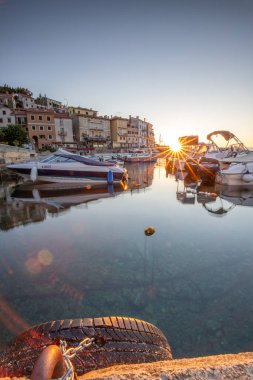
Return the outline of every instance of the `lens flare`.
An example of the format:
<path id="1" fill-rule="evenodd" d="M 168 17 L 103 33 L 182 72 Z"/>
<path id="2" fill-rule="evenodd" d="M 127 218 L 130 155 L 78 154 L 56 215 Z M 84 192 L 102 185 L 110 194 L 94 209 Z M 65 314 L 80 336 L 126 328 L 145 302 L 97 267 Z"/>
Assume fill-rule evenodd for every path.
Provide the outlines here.
<path id="1" fill-rule="evenodd" d="M 43 249 L 38 252 L 38 259 L 40 263 L 41 264 L 45 266 L 47 266 L 51 265 L 51 264 L 53 260 L 53 256 L 51 252 L 50 251 L 46 249 Z"/>
<path id="2" fill-rule="evenodd" d="M 178 152 L 180 151 L 182 147 L 180 143 L 177 141 L 174 142 L 170 144 L 170 149 L 174 152 Z"/>

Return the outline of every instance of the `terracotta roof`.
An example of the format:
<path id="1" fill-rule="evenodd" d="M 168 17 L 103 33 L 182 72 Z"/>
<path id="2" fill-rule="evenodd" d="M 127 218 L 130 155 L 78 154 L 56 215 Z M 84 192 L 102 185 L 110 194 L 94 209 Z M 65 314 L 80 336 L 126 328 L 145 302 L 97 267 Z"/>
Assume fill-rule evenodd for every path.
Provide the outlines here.
<path id="1" fill-rule="evenodd" d="M 71 119 L 70 115 L 68 114 L 70 113 L 55 113 L 54 115 L 55 119 L 59 118 L 60 119 L 67 118 Z"/>
<path id="2" fill-rule="evenodd" d="M 30 108 L 25 110 L 27 111 L 25 112 L 30 113 L 43 114 L 47 113 L 50 114 L 54 114 L 54 111 L 53 110 L 45 109 L 47 110 L 43 109 Z"/>

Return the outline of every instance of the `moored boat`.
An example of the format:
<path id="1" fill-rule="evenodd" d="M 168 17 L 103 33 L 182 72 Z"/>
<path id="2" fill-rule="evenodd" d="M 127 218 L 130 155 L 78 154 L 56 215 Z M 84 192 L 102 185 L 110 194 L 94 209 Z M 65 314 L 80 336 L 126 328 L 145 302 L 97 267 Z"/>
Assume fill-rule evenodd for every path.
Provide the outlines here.
<path id="1" fill-rule="evenodd" d="M 7 165 L 7 169 L 20 175 L 26 180 L 31 180 L 34 182 L 47 182 L 85 184 L 90 183 L 94 184 L 113 183 L 118 183 L 127 178 L 127 170 L 113 163 L 105 162 L 101 162 L 63 150 L 58 150 L 58 151 L 40 161 L 30 161 L 22 163 Z"/>
<path id="2" fill-rule="evenodd" d="M 228 167 L 234 158 L 244 158 L 249 154 L 249 150 L 245 146 L 234 134 L 228 131 L 221 130 L 219 131 L 215 131 L 207 135 L 208 144 L 205 144 L 207 148 L 205 153 L 197 161 L 195 160 L 188 162 L 189 171 L 193 172 L 199 176 L 204 182 L 214 182 L 216 175 L 220 169 L 224 169 Z"/>
<path id="3" fill-rule="evenodd" d="M 242 187 L 249 186 L 253 186 L 253 152 L 250 152 L 246 155 L 237 157 L 225 160 L 226 164 L 231 164 L 227 168 L 219 171 L 216 177 L 216 183 L 229 186 L 237 186 Z"/>
<path id="4" fill-rule="evenodd" d="M 137 150 L 133 152 L 128 154 L 124 157 L 123 158 L 124 161 L 128 163 L 132 163 L 149 162 L 156 162 L 158 157 L 156 153 L 153 154 L 152 152 L 147 152 L 143 150 Z"/>

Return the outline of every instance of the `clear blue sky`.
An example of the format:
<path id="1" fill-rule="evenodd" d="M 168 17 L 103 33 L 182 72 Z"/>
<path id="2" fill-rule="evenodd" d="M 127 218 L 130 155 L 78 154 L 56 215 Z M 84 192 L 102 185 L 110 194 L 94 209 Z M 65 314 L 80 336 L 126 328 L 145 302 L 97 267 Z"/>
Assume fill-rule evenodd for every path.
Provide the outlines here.
<path id="1" fill-rule="evenodd" d="M 199 134 L 203 141 L 207 133 L 217 129 L 224 129 L 232 131 L 248 145 L 253 146 L 253 0 L 64 0 L 0 0 L 0 84 L 28 87 L 36 97 L 40 92 L 70 105 L 78 105 L 95 109 L 101 114 L 125 116 L 132 115 L 147 119 L 154 124 L 157 140 L 161 132 L 164 140 L 169 143 L 178 136 L 186 134 Z"/>

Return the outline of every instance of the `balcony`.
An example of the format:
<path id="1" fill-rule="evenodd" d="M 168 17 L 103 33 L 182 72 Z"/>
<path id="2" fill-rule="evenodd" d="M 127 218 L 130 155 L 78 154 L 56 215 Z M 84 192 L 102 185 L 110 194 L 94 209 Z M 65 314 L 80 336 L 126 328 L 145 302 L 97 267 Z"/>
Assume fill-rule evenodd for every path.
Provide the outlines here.
<path id="1" fill-rule="evenodd" d="M 64 137 L 67 136 L 67 132 L 63 131 L 59 131 L 58 134 L 60 137 Z"/>

